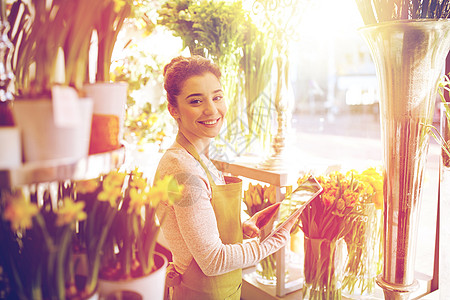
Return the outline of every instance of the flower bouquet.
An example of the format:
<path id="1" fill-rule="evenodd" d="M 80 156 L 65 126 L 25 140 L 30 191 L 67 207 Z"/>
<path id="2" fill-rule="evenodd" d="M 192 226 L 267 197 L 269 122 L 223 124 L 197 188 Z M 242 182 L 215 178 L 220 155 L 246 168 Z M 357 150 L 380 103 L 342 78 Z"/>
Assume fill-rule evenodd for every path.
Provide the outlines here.
<path id="1" fill-rule="evenodd" d="M 7 298 L 14 299 L 62 299 L 82 298 L 87 296 L 87 292 L 77 287 L 74 274 L 74 264 L 72 246 L 72 239 L 75 232 L 76 222 L 86 219 L 83 202 L 76 202 L 70 197 L 59 198 L 56 202 L 51 199 L 47 192 L 43 197 L 43 205 L 37 205 L 35 194 L 29 197 L 19 189 L 11 192 L 3 190 L 0 200 L 1 213 L 0 226 L 0 263 L 7 278 L 9 289 Z"/>
<path id="2" fill-rule="evenodd" d="M 247 208 L 246 208 L 245 212 L 251 217 L 258 212 L 270 206 L 276 202 L 276 193 L 275 186 L 270 185 L 262 187 L 259 183 L 254 185 L 250 182 L 248 190 L 244 191 L 244 202 Z M 258 281 L 264 284 L 276 284 L 276 263 L 275 254 L 272 254 L 261 260 L 257 265 L 256 272 Z M 266 227 L 270 228 L 273 226 L 268 226 Z"/>
<path id="3" fill-rule="evenodd" d="M 300 228 L 304 234 L 304 248 L 305 252 L 304 265 L 304 276 L 303 297 L 310 299 L 340 299 L 341 295 L 342 279 L 343 269 L 345 265 L 345 246 L 344 237 L 351 231 L 351 220 L 352 212 L 357 201 L 360 193 L 361 186 L 358 181 L 351 173 L 346 175 L 337 172 L 326 176 L 319 176 L 317 180 L 323 188 L 323 193 L 307 205 L 300 216 L 301 223 Z M 303 178 L 298 181 L 304 180 Z"/>
<path id="4" fill-rule="evenodd" d="M 352 212 L 352 225 L 350 230 L 344 238 L 347 245 L 348 255 L 348 262 L 345 269 L 345 276 L 343 280 L 343 292 L 346 296 L 353 297 L 367 296 L 371 295 L 375 292 L 376 280 L 376 276 L 381 272 L 382 250 L 381 252 L 382 232 L 383 186 L 383 177 L 380 171 L 374 168 L 369 168 L 360 173 L 353 171 L 353 176 L 359 183 L 360 194 Z"/>

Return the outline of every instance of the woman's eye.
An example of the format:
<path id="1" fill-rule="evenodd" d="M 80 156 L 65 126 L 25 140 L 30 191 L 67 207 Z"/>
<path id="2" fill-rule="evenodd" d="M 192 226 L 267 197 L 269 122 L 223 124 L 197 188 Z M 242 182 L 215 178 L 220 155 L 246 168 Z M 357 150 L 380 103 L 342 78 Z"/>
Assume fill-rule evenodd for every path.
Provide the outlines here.
<path id="1" fill-rule="evenodd" d="M 214 99 L 214 101 L 219 101 L 223 99 L 223 96 L 219 95 L 221 96 L 216 96 L 212 99 Z"/>
<path id="2" fill-rule="evenodd" d="M 191 101 L 190 99 L 190 104 L 198 104 L 202 101 L 199 99 L 192 99 Z"/>

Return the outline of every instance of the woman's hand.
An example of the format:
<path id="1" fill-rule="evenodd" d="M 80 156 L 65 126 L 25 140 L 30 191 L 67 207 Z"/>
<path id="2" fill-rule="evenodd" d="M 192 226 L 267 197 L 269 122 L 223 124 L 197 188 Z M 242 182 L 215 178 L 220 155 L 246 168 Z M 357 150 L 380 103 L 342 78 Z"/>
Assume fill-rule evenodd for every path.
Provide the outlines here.
<path id="1" fill-rule="evenodd" d="M 249 219 L 243 223 L 243 231 L 244 235 L 250 237 L 248 238 L 253 238 L 258 236 L 260 232 L 260 229 L 264 227 L 274 216 L 277 212 L 281 202 L 278 202 L 256 213 Z"/>

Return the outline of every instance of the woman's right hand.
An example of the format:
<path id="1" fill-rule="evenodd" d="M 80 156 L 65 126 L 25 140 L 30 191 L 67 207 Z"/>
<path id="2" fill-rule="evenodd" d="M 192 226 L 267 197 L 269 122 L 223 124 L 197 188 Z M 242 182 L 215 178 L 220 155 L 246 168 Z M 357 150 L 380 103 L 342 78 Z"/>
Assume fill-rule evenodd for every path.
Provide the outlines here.
<path id="1" fill-rule="evenodd" d="M 281 203 L 278 202 L 256 213 L 249 219 L 243 223 L 243 231 L 245 235 L 251 238 L 258 236 L 262 228 L 269 223 L 269 222 L 276 214 Z"/>

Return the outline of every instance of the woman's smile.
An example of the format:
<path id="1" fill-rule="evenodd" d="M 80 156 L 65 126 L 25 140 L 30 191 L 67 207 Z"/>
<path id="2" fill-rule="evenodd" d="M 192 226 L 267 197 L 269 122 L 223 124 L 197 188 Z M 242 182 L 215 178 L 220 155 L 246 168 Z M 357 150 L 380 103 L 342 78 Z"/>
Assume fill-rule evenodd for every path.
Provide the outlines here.
<path id="1" fill-rule="evenodd" d="M 208 120 L 204 121 L 200 121 L 198 122 L 207 126 L 212 126 L 218 124 L 218 123 L 220 119 L 221 118 L 217 118 L 217 119 Z"/>

